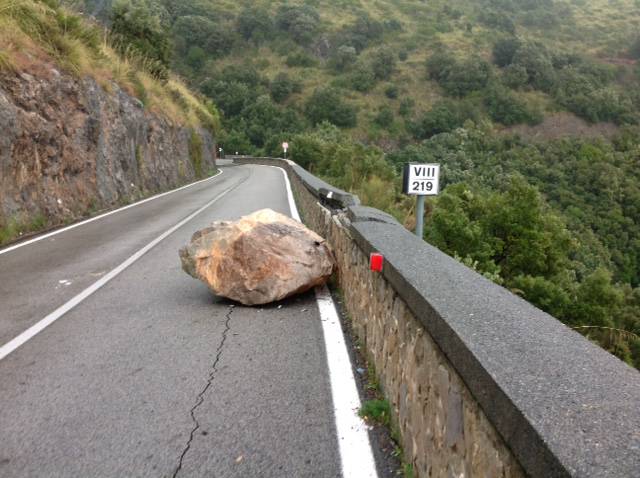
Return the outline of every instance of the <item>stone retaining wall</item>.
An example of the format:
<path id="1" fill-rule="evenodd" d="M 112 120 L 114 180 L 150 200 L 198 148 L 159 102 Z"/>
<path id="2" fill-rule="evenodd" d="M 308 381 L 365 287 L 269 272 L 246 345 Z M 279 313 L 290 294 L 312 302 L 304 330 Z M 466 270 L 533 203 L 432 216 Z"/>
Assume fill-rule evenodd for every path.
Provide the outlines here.
<path id="1" fill-rule="evenodd" d="M 413 464 L 415 477 L 510 477 L 537 476 L 640 477 L 640 374 L 546 314 L 416 238 L 386 213 L 359 205 L 358 198 L 325 183 L 290 161 L 251 158 L 234 160 L 238 163 L 278 165 L 287 171 L 303 222 L 328 239 L 334 249 L 339 267 L 339 282 L 354 329 L 374 364 L 381 385 L 394 410 L 407 461 Z M 385 254 L 385 266 L 382 274 L 369 271 L 368 254 L 373 251 Z"/>

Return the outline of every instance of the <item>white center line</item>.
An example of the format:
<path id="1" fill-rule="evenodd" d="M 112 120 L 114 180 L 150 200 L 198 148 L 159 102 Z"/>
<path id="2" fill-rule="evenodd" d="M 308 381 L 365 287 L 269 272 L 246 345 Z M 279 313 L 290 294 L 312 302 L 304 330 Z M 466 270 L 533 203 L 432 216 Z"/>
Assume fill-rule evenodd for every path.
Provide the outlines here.
<path id="1" fill-rule="evenodd" d="M 365 422 L 356 414 L 361 405 L 349 355 L 338 315 L 331 294 L 326 286 L 322 286 L 315 289 L 315 293 L 321 320 L 326 351 L 337 435 L 342 469 L 342 478 L 374 478 L 378 476 L 374 457 Z M 288 176 L 284 169 L 278 168 L 284 173 L 288 199 L 292 217 L 300 222 L 300 217 L 296 206 Z"/>
<path id="2" fill-rule="evenodd" d="M 68 312 L 94 293 L 122 272 L 167 237 L 223 197 L 237 186 L 237 184 L 227 189 L 190 215 L 163 233 L 155 239 L 143 247 L 110 272 L 35 324 L 7 343 L 0 348 L 0 361 Z"/>

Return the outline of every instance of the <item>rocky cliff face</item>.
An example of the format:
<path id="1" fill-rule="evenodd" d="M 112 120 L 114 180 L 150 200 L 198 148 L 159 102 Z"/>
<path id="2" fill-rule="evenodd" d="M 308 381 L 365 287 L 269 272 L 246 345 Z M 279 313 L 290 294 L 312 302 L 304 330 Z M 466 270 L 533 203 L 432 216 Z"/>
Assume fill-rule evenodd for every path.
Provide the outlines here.
<path id="1" fill-rule="evenodd" d="M 173 124 L 164 118 L 145 111 L 142 103 L 113 84 L 112 92 L 105 91 L 91 77 L 80 80 L 52 69 L 45 72 L 0 73 L 0 227 L 15 219 L 22 221 L 39 216 L 54 224 L 85 215 L 89 211 L 127 202 L 151 193 L 176 187 L 215 170 L 214 143 L 210 134 L 203 130 L 196 131 Z"/>

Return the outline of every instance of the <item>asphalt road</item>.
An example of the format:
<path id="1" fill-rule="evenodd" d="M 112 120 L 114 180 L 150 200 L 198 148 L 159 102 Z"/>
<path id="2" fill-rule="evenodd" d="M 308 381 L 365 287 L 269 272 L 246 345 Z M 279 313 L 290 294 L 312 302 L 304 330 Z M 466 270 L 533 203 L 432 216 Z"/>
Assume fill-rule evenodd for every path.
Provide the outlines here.
<path id="1" fill-rule="evenodd" d="M 340 465 L 321 325 L 313 293 L 263 308 L 244 308 L 214 297 L 202 283 L 181 272 L 178 250 L 196 230 L 217 219 L 232 219 L 265 207 L 289 214 L 284 178 L 279 169 L 258 166 L 225 167 L 224 175 L 0 255 L 0 345 L 3 345 L 82 291 L 150 242 L 226 190 L 227 194 L 165 239 L 103 287 L 9 355 L 0 361 L 0 477 L 170 477 L 174 476 L 243 477 L 339 477 Z"/>

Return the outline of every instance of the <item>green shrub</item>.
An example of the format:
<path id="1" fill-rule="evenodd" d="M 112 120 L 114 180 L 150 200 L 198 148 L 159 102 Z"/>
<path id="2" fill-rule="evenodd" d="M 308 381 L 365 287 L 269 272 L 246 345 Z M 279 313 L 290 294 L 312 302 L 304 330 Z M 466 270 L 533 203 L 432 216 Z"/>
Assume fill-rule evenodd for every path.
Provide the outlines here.
<path id="1" fill-rule="evenodd" d="M 408 117 L 412 115 L 414 107 L 415 107 L 415 102 L 416 101 L 411 98 L 405 98 L 400 101 L 399 110 L 399 114 L 404 117 Z"/>
<path id="2" fill-rule="evenodd" d="M 229 53 L 233 43 L 233 36 L 230 30 L 226 26 L 201 16 L 190 15 L 181 17 L 177 20 L 173 26 L 173 34 L 182 40 L 181 44 L 177 44 L 179 54 L 184 55 L 191 47 L 196 46 L 202 49 L 211 57 L 218 58 L 225 56 Z"/>
<path id="3" fill-rule="evenodd" d="M 529 76 L 527 70 L 523 66 L 519 65 L 512 64 L 503 69 L 501 80 L 504 84 L 509 87 L 514 89 L 518 89 L 522 88 L 527 85 L 529 80 Z"/>
<path id="4" fill-rule="evenodd" d="M 379 110 L 377 114 L 374 119 L 374 123 L 379 126 L 383 128 L 388 128 L 393 124 L 394 118 L 393 110 L 387 106 L 382 106 Z"/>
<path id="5" fill-rule="evenodd" d="M 291 94 L 295 92 L 299 92 L 301 85 L 297 82 L 293 81 L 287 73 L 279 73 L 272 81 L 270 87 L 270 92 L 274 101 L 281 103 L 288 99 Z"/>
<path id="6" fill-rule="evenodd" d="M 194 130 L 192 130 L 190 135 L 189 146 L 189 157 L 194 170 L 195 176 L 197 178 L 202 178 L 204 174 L 203 167 L 203 157 L 202 150 L 203 144 L 201 136 Z"/>
<path id="7" fill-rule="evenodd" d="M 337 37 L 337 43 L 354 47 L 359 53 L 373 43 L 381 39 L 383 32 L 383 27 L 381 23 L 373 19 L 367 13 L 361 13 L 357 18 L 354 23 L 347 25 L 338 32 Z"/>
<path id="8" fill-rule="evenodd" d="M 427 74 L 429 78 L 438 82 L 444 81 L 448 76 L 450 71 L 456 64 L 456 59 L 451 53 L 440 45 L 437 51 L 428 58 L 426 62 L 426 66 Z"/>
<path id="9" fill-rule="evenodd" d="M 298 51 L 290 54 L 287 56 L 285 62 L 287 66 L 292 67 L 301 67 L 306 68 L 313 67 L 317 65 L 317 60 L 308 54 L 302 51 Z"/>
<path id="10" fill-rule="evenodd" d="M 337 49 L 335 53 L 332 57 L 330 61 L 330 66 L 337 71 L 345 71 L 349 69 L 356 63 L 357 59 L 357 53 L 355 47 L 347 45 L 342 45 Z"/>
<path id="11" fill-rule="evenodd" d="M 502 12 L 498 12 L 491 10 L 485 10 L 481 12 L 479 18 L 480 22 L 492 29 L 506 32 L 511 34 L 515 33 L 515 25 L 513 21 L 508 14 Z"/>
<path id="12" fill-rule="evenodd" d="M 372 53 L 371 59 L 371 68 L 376 79 L 383 80 L 388 80 L 394 72 L 396 64 L 396 57 L 392 49 L 386 48 L 381 48 Z"/>
<path id="13" fill-rule="evenodd" d="M 550 91 L 555 82 L 555 73 L 551 56 L 545 47 L 540 44 L 531 42 L 525 42 L 518 48 L 513 57 L 512 63 L 520 66 L 526 70 L 529 84 L 535 88 L 544 91 Z"/>
<path id="14" fill-rule="evenodd" d="M 168 79 L 168 70 L 171 58 L 171 51 L 172 47 L 168 29 L 159 16 L 151 9 L 151 5 L 144 1 L 134 3 L 128 0 L 119 0 L 113 5 L 111 13 L 111 25 L 110 30 L 114 44 L 119 51 L 124 54 L 129 54 L 132 47 L 139 55 L 150 59 L 159 66 L 150 72 L 158 78 Z"/>
<path id="15" fill-rule="evenodd" d="M 256 151 L 244 131 L 234 130 L 230 131 L 223 131 L 220 136 L 219 142 L 219 146 L 222 147 L 226 155 L 232 155 L 237 152 L 243 155 L 249 155 Z"/>
<path id="16" fill-rule="evenodd" d="M 283 5 L 278 8 L 276 16 L 276 24 L 279 29 L 288 33 L 294 41 L 302 45 L 308 45 L 315 39 L 320 23 L 320 17 L 316 9 L 309 5 L 295 6 Z"/>
<path id="17" fill-rule="evenodd" d="M 481 89 L 487 85 L 491 75 L 491 69 L 489 64 L 485 61 L 477 57 L 473 57 L 461 63 L 452 68 L 447 77 L 441 84 L 446 92 L 451 95 L 460 97 Z"/>
<path id="18" fill-rule="evenodd" d="M 384 92 L 386 97 L 390 99 L 396 99 L 398 96 L 399 91 L 397 86 L 393 84 L 388 84 L 390 85 L 386 86 Z"/>
<path id="19" fill-rule="evenodd" d="M 520 48 L 521 44 L 520 40 L 516 37 L 510 36 L 508 37 L 500 38 L 493 46 L 492 56 L 495 64 L 500 67 L 504 67 L 512 63 L 516 51 Z"/>
<path id="20" fill-rule="evenodd" d="M 239 34 L 246 40 L 250 40 L 257 44 L 261 43 L 269 38 L 272 33 L 274 25 L 268 11 L 261 8 L 249 7 L 245 7 L 238 16 L 236 27 Z"/>
<path id="21" fill-rule="evenodd" d="M 465 101 L 444 99 L 438 102 L 417 121 L 410 125 L 411 132 L 416 139 L 425 139 L 437 134 L 451 131 L 462 126 L 468 120 L 477 120 L 478 116 L 478 112 L 471 102 Z"/>
<path id="22" fill-rule="evenodd" d="M 478 57 L 472 57 L 462 62 L 457 61 L 448 51 L 441 51 L 433 55 L 428 59 L 426 64 L 428 76 L 438 82 L 448 95 L 460 97 L 481 89 L 486 86 L 491 76 L 491 67 L 487 62 Z"/>
<path id="23" fill-rule="evenodd" d="M 329 87 L 327 88 L 316 89 L 305 105 L 305 114 L 312 124 L 316 125 L 324 121 L 327 121 L 339 127 L 354 127 L 356 124 L 356 112 L 355 108 L 345 101 L 342 94 L 337 90 Z"/>
<path id="24" fill-rule="evenodd" d="M 504 88 L 498 86 L 494 86 L 486 91 L 484 99 L 485 105 L 492 120 L 507 126 L 522 123 L 537 124 L 541 122 L 543 118 L 542 112 L 532 109 L 523 101 L 519 99 L 516 95 Z"/>
<path id="25" fill-rule="evenodd" d="M 361 418 L 375 422 L 385 426 L 390 425 L 391 415 L 391 411 L 389 403 L 386 399 L 382 400 L 376 399 L 374 400 L 368 400 L 364 402 L 358 413 Z"/>
<path id="26" fill-rule="evenodd" d="M 376 78 L 372 70 L 365 65 L 362 64 L 357 67 L 347 77 L 348 86 L 355 91 L 364 92 L 370 91 L 376 85 Z"/>

